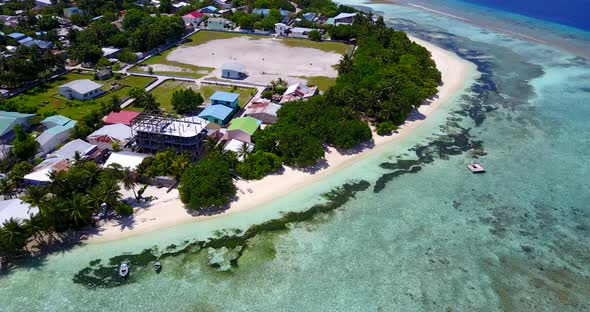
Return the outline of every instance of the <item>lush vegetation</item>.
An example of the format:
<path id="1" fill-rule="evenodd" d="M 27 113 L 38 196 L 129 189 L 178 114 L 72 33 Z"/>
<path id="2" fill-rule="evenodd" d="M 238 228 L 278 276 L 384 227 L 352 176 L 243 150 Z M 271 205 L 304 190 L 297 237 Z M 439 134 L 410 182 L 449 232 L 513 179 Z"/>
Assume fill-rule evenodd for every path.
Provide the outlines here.
<path id="1" fill-rule="evenodd" d="M 330 105 L 349 108 L 361 116 L 378 122 L 391 121 L 395 124 L 401 124 L 406 120 L 410 112 L 422 104 L 424 100 L 436 94 L 438 85 L 441 81 L 441 75 L 432 59 L 429 50 L 409 40 L 405 33 L 388 28 L 381 17 L 374 23 L 367 17 L 358 16 L 354 26 L 358 28 L 357 42 L 358 46 L 353 57 L 344 56 L 338 66 L 339 74 L 336 84 L 325 93 Z"/>
<path id="2" fill-rule="evenodd" d="M 209 208 L 225 206 L 236 193 L 236 188 L 233 183 L 231 173 L 231 164 L 225 156 L 218 152 L 211 152 L 197 163 L 190 166 L 184 173 L 181 178 L 179 188 L 180 198 L 187 208 L 191 210 L 201 210 Z"/>
<path id="3" fill-rule="evenodd" d="M 14 128 L 14 131 L 16 136 L 12 143 L 12 147 L 11 152 L 18 160 L 25 161 L 33 159 L 35 156 L 39 147 L 39 143 L 35 140 L 31 134 L 27 134 L 21 125 L 17 124 Z"/>
<path id="4" fill-rule="evenodd" d="M 48 78 L 57 71 L 64 69 L 64 59 L 59 56 L 54 55 L 50 53 L 45 53 L 35 46 L 29 47 L 23 46 L 19 46 L 15 53 L 10 57 L 4 57 L 0 58 L 0 86 L 8 88 L 13 88 L 20 87 L 26 84 L 39 80 L 43 80 Z"/>
<path id="5" fill-rule="evenodd" d="M 203 104 L 204 100 L 200 93 L 195 92 L 191 88 L 175 90 L 172 95 L 171 104 L 175 111 L 179 114 L 186 114 L 190 113 L 195 112 L 198 107 Z"/>
<path id="6" fill-rule="evenodd" d="M 103 169 L 95 163 L 78 159 L 69 170 L 51 173 L 49 185 L 33 185 L 26 188 L 22 200 L 39 209 L 39 213 L 24 222 L 11 219 L 5 222 L 0 228 L 0 256 L 4 259 L 16 256 L 21 253 L 30 239 L 41 239 L 47 234 L 66 231 L 70 229 L 79 229 L 93 222 L 93 216 L 103 215 L 108 216 L 114 212 L 122 216 L 126 216 L 132 213 L 132 207 L 121 203 L 122 196 L 120 192 L 119 181 L 123 181 L 126 187 L 134 184 L 129 170 L 114 167 Z M 101 211 L 104 206 L 106 210 Z"/>
<path id="7" fill-rule="evenodd" d="M 153 158 L 146 158 L 137 170 L 139 176 L 153 178 L 160 176 L 171 176 L 179 178 L 182 174 L 189 166 L 191 163 L 191 156 L 185 153 L 176 153 L 172 148 L 164 151 L 156 153 Z"/>
<path id="8" fill-rule="evenodd" d="M 263 151 L 257 151 L 257 152 L 250 154 L 245 153 L 245 160 L 242 162 L 237 164 L 236 169 L 237 173 L 242 177 L 246 179 L 261 179 L 267 175 L 277 171 L 282 168 L 282 162 L 280 158 L 276 155 L 272 153 L 268 153 Z"/>

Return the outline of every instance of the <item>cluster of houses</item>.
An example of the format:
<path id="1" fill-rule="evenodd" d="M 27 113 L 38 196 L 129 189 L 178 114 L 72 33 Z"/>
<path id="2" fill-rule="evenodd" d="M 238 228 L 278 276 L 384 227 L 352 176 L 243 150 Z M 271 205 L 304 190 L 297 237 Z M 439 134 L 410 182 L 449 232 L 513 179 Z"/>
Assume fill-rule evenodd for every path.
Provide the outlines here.
<path id="1" fill-rule="evenodd" d="M 294 24 L 302 20 L 298 18 L 293 20 L 288 19 L 280 23 L 275 24 L 275 34 L 278 36 L 298 38 L 307 39 L 310 32 L 315 30 L 320 31 L 319 29 L 315 29 L 303 27 L 295 27 Z M 353 23 L 356 13 L 341 13 L 335 17 L 331 18 L 326 18 L 311 12 L 303 14 L 304 19 L 320 24 L 335 25 L 350 25 Z"/>

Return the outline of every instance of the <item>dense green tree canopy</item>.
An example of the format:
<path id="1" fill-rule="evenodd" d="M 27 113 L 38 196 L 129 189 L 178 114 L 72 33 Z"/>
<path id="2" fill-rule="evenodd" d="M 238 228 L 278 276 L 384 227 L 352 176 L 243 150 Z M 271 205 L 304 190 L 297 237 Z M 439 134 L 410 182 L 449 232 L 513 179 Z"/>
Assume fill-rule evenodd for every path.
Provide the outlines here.
<path id="1" fill-rule="evenodd" d="M 23 161 L 29 160 L 34 158 L 36 154 L 39 147 L 39 143 L 33 138 L 31 134 L 26 133 L 21 125 L 17 124 L 14 128 L 14 131 L 16 136 L 12 143 L 12 147 L 11 151 L 15 157 Z"/>
<path id="2" fill-rule="evenodd" d="M 175 111 L 179 114 L 187 114 L 193 112 L 202 104 L 203 104 L 204 100 L 200 93 L 196 92 L 190 88 L 175 90 L 172 95 L 171 103 Z"/>
<path id="3" fill-rule="evenodd" d="M 191 210 L 199 210 L 214 207 L 220 207 L 226 205 L 236 193 L 236 189 L 231 178 L 230 167 L 226 158 L 219 153 L 213 152 L 208 155 L 197 163 L 189 167 L 182 176 L 179 187 L 180 198 L 187 208 Z"/>
<path id="4" fill-rule="evenodd" d="M 258 151 L 247 156 L 244 161 L 238 164 L 236 168 L 238 174 L 242 177 L 246 179 L 261 179 L 267 175 L 274 172 L 278 171 L 282 167 L 282 163 L 280 158 L 275 154 L 262 151 Z"/>

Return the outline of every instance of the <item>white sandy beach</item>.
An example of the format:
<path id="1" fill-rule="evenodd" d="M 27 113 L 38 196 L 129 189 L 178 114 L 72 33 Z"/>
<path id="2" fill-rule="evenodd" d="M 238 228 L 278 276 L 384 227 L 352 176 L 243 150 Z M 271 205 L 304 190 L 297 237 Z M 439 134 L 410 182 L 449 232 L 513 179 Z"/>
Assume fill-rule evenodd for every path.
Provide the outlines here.
<path id="1" fill-rule="evenodd" d="M 232 203 L 229 209 L 221 214 L 213 216 L 193 217 L 187 213 L 178 197 L 177 189 L 166 194 L 166 189 L 148 188 L 144 195 L 159 198 L 152 202 L 149 207 L 137 209 L 133 220 L 124 220 L 120 222 L 110 221 L 101 227 L 98 234 L 90 236 L 87 242 L 98 242 L 109 241 L 173 226 L 177 224 L 195 222 L 211 218 L 218 218 L 234 213 L 254 208 L 274 200 L 332 174 L 362 158 L 369 155 L 409 134 L 423 123 L 424 118 L 412 121 L 408 121 L 399 129 L 398 133 L 386 137 L 374 135 L 374 147 L 353 155 L 342 155 L 334 149 L 330 149 L 325 158 L 328 167 L 312 173 L 301 172 L 288 167 L 279 175 L 268 176 L 258 181 L 238 181 L 236 185 L 238 189 L 238 200 Z M 439 87 L 438 96 L 428 105 L 424 105 L 419 108 L 419 112 L 428 118 L 443 104 L 466 87 L 467 80 L 473 76 L 476 70 L 475 65 L 460 58 L 455 54 L 424 41 L 411 37 L 411 39 L 427 48 L 432 54 L 433 58 L 442 74 L 443 85 Z"/>

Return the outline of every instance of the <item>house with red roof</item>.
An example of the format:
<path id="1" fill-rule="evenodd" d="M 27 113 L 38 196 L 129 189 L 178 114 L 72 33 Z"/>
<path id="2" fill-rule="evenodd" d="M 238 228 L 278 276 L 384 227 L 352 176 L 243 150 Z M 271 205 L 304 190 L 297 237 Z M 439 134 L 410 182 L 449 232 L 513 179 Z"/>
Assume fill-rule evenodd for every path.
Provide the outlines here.
<path id="1" fill-rule="evenodd" d="M 111 112 L 109 115 L 105 116 L 103 120 L 105 124 L 123 124 L 129 126 L 131 125 L 131 121 L 135 118 L 140 114 L 139 112 L 122 110 L 123 111 L 117 112 Z"/>
<path id="2" fill-rule="evenodd" d="M 197 27 L 198 25 L 202 20 L 204 16 L 204 14 L 196 10 L 184 15 L 182 18 L 186 26 L 192 25 L 193 27 Z"/>

